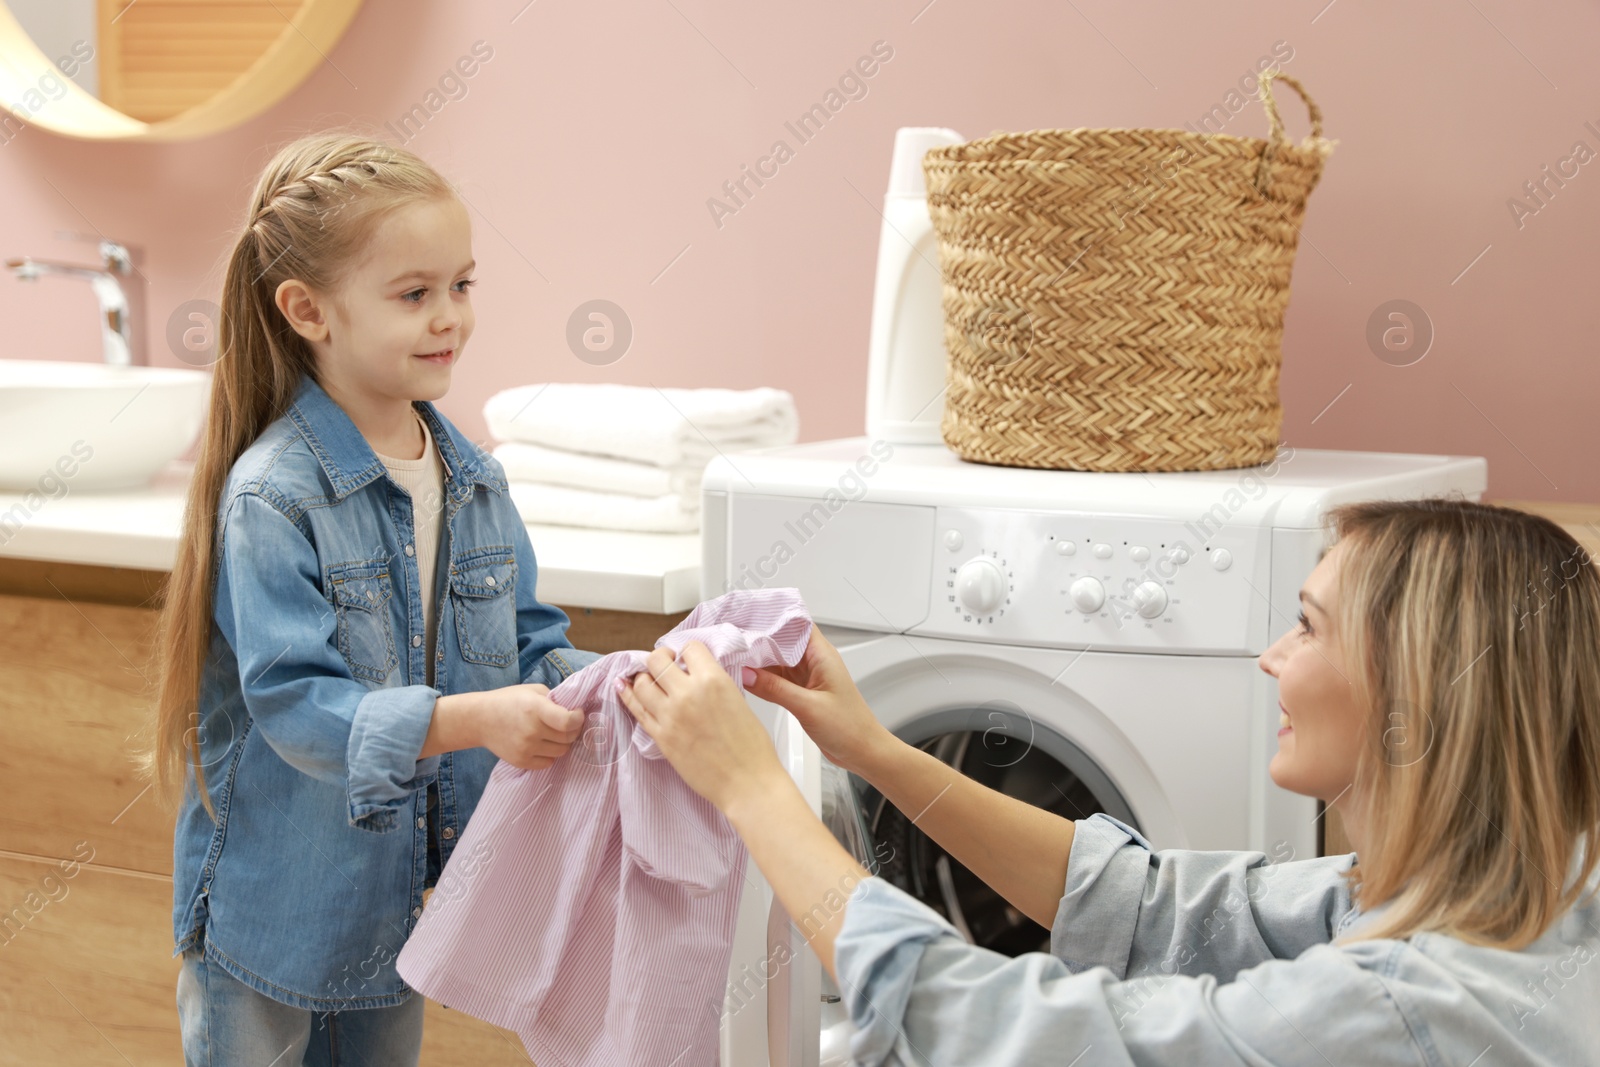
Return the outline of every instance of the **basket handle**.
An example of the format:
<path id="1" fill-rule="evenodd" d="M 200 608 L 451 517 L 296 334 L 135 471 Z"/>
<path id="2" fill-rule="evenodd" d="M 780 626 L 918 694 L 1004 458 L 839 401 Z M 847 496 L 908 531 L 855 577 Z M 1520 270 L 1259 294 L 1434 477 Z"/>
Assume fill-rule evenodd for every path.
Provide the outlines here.
<path id="1" fill-rule="evenodd" d="M 1258 78 L 1263 105 L 1269 120 L 1269 134 L 1258 169 L 1255 186 L 1258 193 L 1264 197 L 1270 179 L 1269 167 L 1280 145 L 1290 144 L 1271 90 L 1272 79 L 1280 79 L 1293 88 L 1307 106 L 1310 118 L 1312 139 L 1320 140 L 1322 135 L 1322 113 L 1298 80 L 1273 67 L 1261 72 Z"/>

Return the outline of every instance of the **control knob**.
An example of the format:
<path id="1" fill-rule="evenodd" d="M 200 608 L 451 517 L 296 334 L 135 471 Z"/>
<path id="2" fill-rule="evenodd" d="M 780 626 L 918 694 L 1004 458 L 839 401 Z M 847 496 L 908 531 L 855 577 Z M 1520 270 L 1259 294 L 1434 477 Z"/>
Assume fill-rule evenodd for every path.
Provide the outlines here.
<path id="1" fill-rule="evenodd" d="M 1138 614 L 1147 619 L 1157 618 L 1165 611 L 1168 601 L 1165 589 L 1156 582 L 1147 581 L 1140 584 L 1133 590 L 1131 599 Z"/>
<path id="2" fill-rule="evenodd" d="M 1093 577 L 1085 576 L 1075 580 L 1069 588 L 1069 594 L 1076 607 L 1085 614 L 1091 614 L 1099 610 L 1104 603 L 1105 593 L 1102 583 Z"/>
<path id="3" fill-rule="evenodd" d="M 975 614 L 986 615 L 993 613 L 1004 601 L 1008 586 L 1007 577 L 998 563 L 986 557 L 979 557 L 968 561 L 958 571 L 956 582 L 957 595 L 960 603 Z"/>

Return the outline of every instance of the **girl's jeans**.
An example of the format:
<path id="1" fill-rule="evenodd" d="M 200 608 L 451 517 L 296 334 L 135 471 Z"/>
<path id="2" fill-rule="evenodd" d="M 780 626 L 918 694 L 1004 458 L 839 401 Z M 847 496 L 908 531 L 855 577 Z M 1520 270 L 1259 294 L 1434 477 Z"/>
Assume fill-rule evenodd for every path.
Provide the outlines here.
<path id="1" fill-rule="evenodd" d="M 272 999 L 235 979 L 197 948 L 184 950 L 177 988 L 177 1001 L 186 1067 L 415 1067 L 420 1055 L 425 999 L 420 993 L 398 1006 L 327 1013 L 293 1007 Z"/>

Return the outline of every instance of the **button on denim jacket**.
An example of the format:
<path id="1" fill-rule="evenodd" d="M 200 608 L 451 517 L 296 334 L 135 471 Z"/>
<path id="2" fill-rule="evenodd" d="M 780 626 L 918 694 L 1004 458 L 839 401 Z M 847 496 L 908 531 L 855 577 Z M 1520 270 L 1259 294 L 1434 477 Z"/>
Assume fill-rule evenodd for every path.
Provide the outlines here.
<path id="1" fill-rule="evenodd" d="M 428 686 L 412 501 L 339 406 L 306 374 L 291 406 L 240 456 L 229 473 L 218 507 L 213 631 L 200 691 L 198 733 L 215 823 L 200 802 L 191 768 L 174 833 L 174 955 L 199 946 L 231 975 L 275 1000 L 318 1012 L 392 1006 L 412 995 L 393 963 L 421 913 L 424 889 L 437 881 L 499 760 L 481 746 L 419 759 L 437 697 L 531 681 L 552 687 L 599 655 L 570 648 L 565 613 L 536 599 L 536 563 L 526 528 L 510 500 L 503 466 L 469 441 L 428 402 L 418 402 L 446 467 L 434 607 L 437 621 L 434 685 Z M 439 859 L 429 862 L 430 817 Z"/>

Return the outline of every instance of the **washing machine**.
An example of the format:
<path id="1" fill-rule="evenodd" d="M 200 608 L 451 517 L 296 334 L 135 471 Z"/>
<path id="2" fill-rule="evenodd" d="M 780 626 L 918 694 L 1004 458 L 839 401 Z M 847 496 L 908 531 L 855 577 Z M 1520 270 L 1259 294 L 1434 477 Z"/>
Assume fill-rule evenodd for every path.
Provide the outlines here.
<path id="1" fill-rule="evenodd" d="M 1351 501 L 1454 495 L 1479 501 L 1486 487 L 1487 461 L 1472 457 L 1281 449 L 1261 467 L 1202 472 L 1109 474 L 1019 469 L 966 463 L 941 445 L 907 445 L 853 438 L 720 456 L 703 480 L 703 597 L 738 588 L 795 586 L 876 714 L 893 732 L 987 785 L 1071 819 L 1105 811 L 1138 828 L 1158 848 L 1261 850 L 1277 861 L 1318 854 L 1318 802 L 1274 786 L 1267 771 L 1278 729 L 1276 684 L 1256 659 L 1298 617 L 1298 591 L 1328 542 L 1323 520 L 1330 506 Z M 970 941 L 1011 955 L 1048 950 L 1049 932 L 1011 907 L 866 784 L 831 765 L 785 710 L 751 698 L 786 765 L 816 812 L 862 864 L 941 912 Z M 723 1067 L 824 1067 L 848 1063 L 849 1021 L 836 989 L 752 862 L 743 892 L 722 1019 Z"/>

